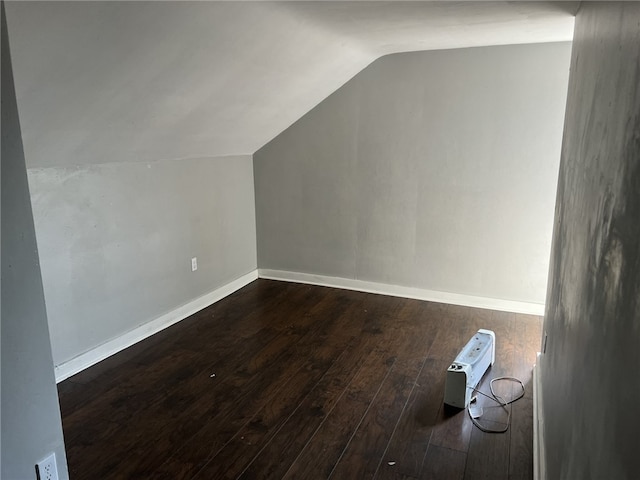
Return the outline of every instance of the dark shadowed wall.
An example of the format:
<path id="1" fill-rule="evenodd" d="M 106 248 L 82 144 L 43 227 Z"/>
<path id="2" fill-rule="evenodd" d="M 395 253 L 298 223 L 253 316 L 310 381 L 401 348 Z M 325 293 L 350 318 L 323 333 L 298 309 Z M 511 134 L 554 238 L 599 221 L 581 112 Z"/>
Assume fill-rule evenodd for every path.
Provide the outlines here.
<path id="1" fill-rule="evenodd" d="M 636 2 L 598 4 L 584 1 L 577 17 L 563 142 L 545 326 L 548 337 L 546 352 L 541 359 L 547 471 L 549 479 L 636 479 L 640 466 L 637 435 L 640 424 L 636 409 L 640 386 L 640 282 L 640 5 Z"/>

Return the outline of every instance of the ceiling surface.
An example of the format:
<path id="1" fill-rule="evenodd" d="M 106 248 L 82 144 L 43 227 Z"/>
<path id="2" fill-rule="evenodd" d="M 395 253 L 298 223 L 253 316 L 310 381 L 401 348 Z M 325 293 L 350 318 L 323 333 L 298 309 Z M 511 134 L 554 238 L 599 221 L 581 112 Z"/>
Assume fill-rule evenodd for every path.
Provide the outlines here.
<path id="1" fill-rule="evenodd" d="M 409 51 L 571 40 L 577 2 L 109 2 L 7 2 L 7 18 L 26 159 L 29 167 L 63 166 L 111 162 L 151 161 L 254 153 L 377 58 L 386 54 Z"/>

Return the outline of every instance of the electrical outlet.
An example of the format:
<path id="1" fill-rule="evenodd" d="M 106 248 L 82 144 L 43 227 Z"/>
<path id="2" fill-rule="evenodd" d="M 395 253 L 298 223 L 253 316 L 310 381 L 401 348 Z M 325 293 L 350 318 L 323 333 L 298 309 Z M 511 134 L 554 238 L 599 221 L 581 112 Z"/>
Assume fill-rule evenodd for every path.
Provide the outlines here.
<path id="1" fill-rule="evenodd" d="M 56 460 L 55 453 L 51 453 L 50 455 L 36 464 L 36 471 L 38 480 L 58 480 L 58 476 Z"/>
<path id="2" fill-rule="evenodd" d="M 197 270 L 197 257 L 193 257 L 191 260 L 191 264 L 192 272 Z"/>

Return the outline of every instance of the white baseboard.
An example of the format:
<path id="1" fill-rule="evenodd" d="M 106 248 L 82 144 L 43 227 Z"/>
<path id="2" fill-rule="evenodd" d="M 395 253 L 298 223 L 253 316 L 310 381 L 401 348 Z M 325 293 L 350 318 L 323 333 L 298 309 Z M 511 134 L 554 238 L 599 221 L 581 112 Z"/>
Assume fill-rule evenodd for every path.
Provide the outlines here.
<path id="1" fill-rule="evenodd" d="M 59 365 L 54 367 L 56 382 L 58 383 L 126 348 L 180 321 L 220 300 L 250 283 L 258 278 L 258 271 L 255 270 L 215 290 L 179 307 L 120 336 L 104 343 Z"/>
<path id="2" fill-rule="evenodd" d="M 540 353 L 538 353 L 537 360 L 533 370 L 533 419 L 534 431 L 533 438 L 534 460 L 534 480 L 546 480 L 546 459 L 544 443 L 544 411 L 542 407 L 542 397 L 540 367 Z"/>
<path id="3" fill-rule="evenodd" d="M 520 302 L 436 291 L 372 282 L 336 277 L 266 269 L 259 269 L 251 272 L 211 292 L 173 310 L 122 335 L 96 347 L 65 362 L 55 366 L 55 378 L 58 383 L 126 348 L 182 320 L 227 296 L 258 278 L 286 281 L 347 289 L 372 293 L 480 308 L 537 315 L 544 315 L 544 304 Z"/>
<path id="4" fill-rule="evenodd" d="M 269 269 L 258 269 L 259 278 L 318 285 L 392 296 L 408 298 L 480 308 L 502 311 L 538 315 L 544 315 L 544 304 L 531 303 L 444 292 L 372 282 L 352 279 Z"/>

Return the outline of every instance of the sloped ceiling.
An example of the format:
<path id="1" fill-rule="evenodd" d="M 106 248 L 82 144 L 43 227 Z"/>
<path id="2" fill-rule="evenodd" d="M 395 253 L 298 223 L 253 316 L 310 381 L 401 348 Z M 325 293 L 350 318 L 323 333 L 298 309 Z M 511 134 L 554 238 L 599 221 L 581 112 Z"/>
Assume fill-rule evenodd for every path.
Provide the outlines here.
<path id="1" fill-rule="evenodd" d="M 380 56 L 395 52 L 571 40 L 576 2 L 110 2 L 8 2 L 7 17 L 26 158 L 29 167 L 188 158 L 253 153 Z"/>

